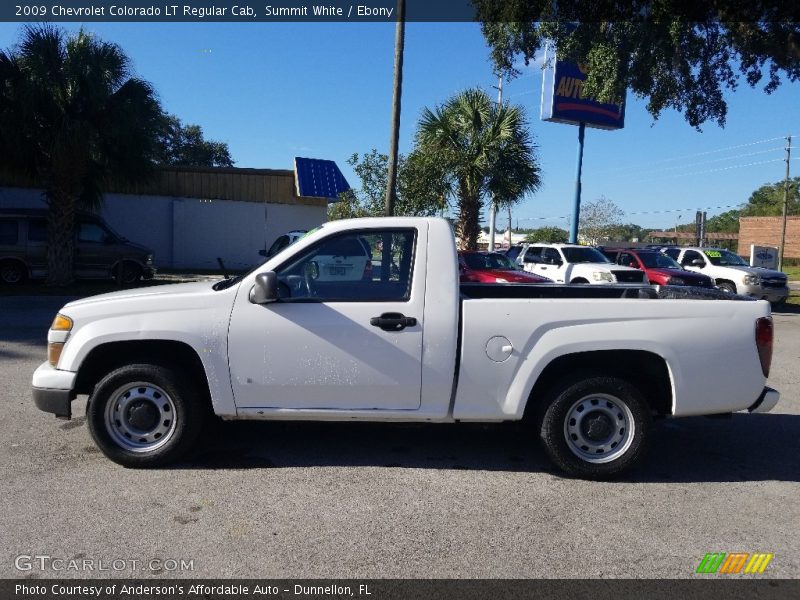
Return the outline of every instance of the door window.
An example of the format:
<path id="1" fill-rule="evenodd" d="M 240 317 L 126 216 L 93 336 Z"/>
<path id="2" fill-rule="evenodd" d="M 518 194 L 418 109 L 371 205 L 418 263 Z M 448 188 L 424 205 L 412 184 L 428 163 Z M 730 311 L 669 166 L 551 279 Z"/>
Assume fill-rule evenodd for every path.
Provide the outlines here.
<path id="1" fill-rule="evenodd" d="M 0 221 L 0 245 L 16 245 L 18 242 L 18 221 L 14 219 L 4 219 Z"/>
<path id="2" fill-rule="evenodd" d="M 79 224 L 78 238 L 78 242 L 85 243 L 93 243 L 104 244 L 113 241 L 113 237 L 107 232 L 107 230 L 97 223 L 85 222 Z"/>
<path id="3" fill-rule="evenodd" d="M 685 253 L 681 263 L 684 266 L 691 266 L 702 267 L 706 266 L 702 256 L 698 251 L 689 250 L 685 252 Z M 694 265 L 693 261 L 700 259 L 701 264 Z"/>
<path id="4" fill-rule="evenodd" d="M 562 262 L 561 257 L 557 249 L 551 248 L 545 248 L 542 255 L 543 262 L 547 264 L 556 265 L 560 264 Z"/>
<path id="5" fill-rule="evenodd" d="M 28 221 L 28 242 L 42 243 L 46 243 L 47 239 L 47 225 L 45 220 L 41 219 Z"/>
<path id="6" fill-rule="evenodd" d="M 353 232 L 332 236 L 320 242 L 277 269 L 279 293 L 280 298 L 285 301 L 341 301 L 360 302 L 383 301 L 409 301 L 412 281 L 415 230 L 376 230 L 364 232 Z"/>

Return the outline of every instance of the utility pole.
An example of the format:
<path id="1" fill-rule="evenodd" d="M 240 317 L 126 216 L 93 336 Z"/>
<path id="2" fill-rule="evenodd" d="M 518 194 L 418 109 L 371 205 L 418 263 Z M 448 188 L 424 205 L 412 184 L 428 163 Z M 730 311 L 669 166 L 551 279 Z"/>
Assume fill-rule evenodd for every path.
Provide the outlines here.
<path id="1" fill-rule="evenodd" d="M 496 213 L 497 209 L 497 204 L 495 198 L 492 196 L 490 210 L 489 241 L 488 250 L 491 252 L 495 250 Z M 498 108 L 502 106 L 503 99 L 503 79 L 502 75 L 498 75 L 498 85 L 494 87 L 498 90 Z M 510 241 L 510 229 L 509 232 L 509 248 L 511 244 Z"/>
<path id="2" fill-rule="evenodd" d="M 780 243 L 779 252 L 778 270 L 782 271 L 784 255 L 784 250 L 786 235 L 787 218 L 788 210 L 789 187 L 790 171 L 790 159 L 791 143 L 792 137 L 788 135 L 787 139 L 786 152 L 786 156 L 785 160 L 786 164 L 785 178 L 784 199 L 782 210 L 782 222 Z"/>
<path id="3" fill-rule="evenodd" d="M 391 133 L 385 204 L 385 210 L 386 216 L 393 216 L 395 208 L 398 153 L 398 143 L 400 123 L 403 60 L 404 46 L 405 12 L 405 0 L 397 0 L 397 16 L 395 46 L 393 96 L 391 126 Z"/>

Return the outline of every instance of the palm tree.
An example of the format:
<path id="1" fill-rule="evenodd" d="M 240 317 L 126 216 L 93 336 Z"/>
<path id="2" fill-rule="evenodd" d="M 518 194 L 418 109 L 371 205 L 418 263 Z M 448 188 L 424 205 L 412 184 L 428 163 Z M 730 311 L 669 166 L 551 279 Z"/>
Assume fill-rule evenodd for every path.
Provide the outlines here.
<path id="1" fill-rule="evenodd" d="M 48 24 L 24 28 L 19 45 L 0 54 L 0 166 L 11 171 L 27 174 L 44 188 L 48 209 L 48 285 L 63 285 L 72 281 L 75 215 L 79 208 L 98 208 L 102 191 L 111 179 L 123 182 L 139 181 L 151 173 L 159 134 L 163 125 L 162 112 L 151 85 L 132 76 L 130 61 L 118 45 L 99 40 L 83 31 L 68 37 L 63 30 Z"/>
<path id="2" fill-rule="evenodd" d="M 458 206 L 457 234 L 464 249 L 476 249 L 480 231 L 479 222 L 484 199 L 491 197 L 502 206 L 518 202 L 525 194 L 535 192 L 540 186 L 540 170 L 523 110 L 519 107 L 506 104 L 496 104 L 481 89 L 469 89 L 458 94 L 433 111 L 424 109 L 417 133 L 418 151 L 432 158 L 452 185 Z"/>

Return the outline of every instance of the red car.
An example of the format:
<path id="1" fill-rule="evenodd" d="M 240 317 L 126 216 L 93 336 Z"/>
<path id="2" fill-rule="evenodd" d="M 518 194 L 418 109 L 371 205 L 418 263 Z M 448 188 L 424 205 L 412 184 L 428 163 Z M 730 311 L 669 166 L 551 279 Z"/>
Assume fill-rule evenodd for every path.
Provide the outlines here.
<path id="1" fill-rule="evenodd" d="M 472 251 L 458 251 L 460 282 L 487 283 L 553 283 L 550 279 L 524 271 L 514 262 L 502 254 L 492 252 Z"/>
<path id="2" fill-rule="evenodd" d="M 631 249 L 601 248 L 602 253 L 614 263 L 639 269 L 644 271 L 650 283 L 654 285 L 667 285 L 690 286 L 713 288 L 714 284 L 710 277 L 684 269 L 680 264 L 670 257 L 653 249 Z"/>

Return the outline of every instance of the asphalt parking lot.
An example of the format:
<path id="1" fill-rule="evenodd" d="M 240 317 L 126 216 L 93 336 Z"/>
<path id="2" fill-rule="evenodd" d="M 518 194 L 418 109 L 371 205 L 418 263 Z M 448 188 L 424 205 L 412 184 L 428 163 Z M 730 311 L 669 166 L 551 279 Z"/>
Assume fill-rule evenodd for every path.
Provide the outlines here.
<path id="1" fill-rule="evenodd" d="M 764 577 L 800 576 L 800 485 L 800 313 L 796 306 L 775 316 L 777 337 L 770 384 L 782 392 L 775 412 L 763 415 L 738 414 L 727 420 L 698 418 L 659 422 L 647 461 L 627 480 L 614 483 L 592 483 L 560 477 L 522 429 L 510 426 L 247 423 L 220 424 L 193 461 L 170 469 L 146 471 L 127 470 L 105 459 L 94 446 L 82 416 L 85 399 L 76 401 L 73 421 L 59 421 L 33 407 L 29 391 L 30 375 L 45 356 L 45 332 L 63 298 L 0 297 L 0 371 L 3 383 L 0 452 L 3 508 L 0 514 L 0 577 L 90 577 L 98 572 L 44 569 L 18 556 L 45 556 L 113 565 L 101 576 L 192 577 L 424 578 L 457 577 L 692 577 L 705 552 L 769 552 L 775 554 Z M 191 562 L 191 571 L 178 568 L 179 561 Z M 708 377 L 725 377 L 724 370 Z"/>

